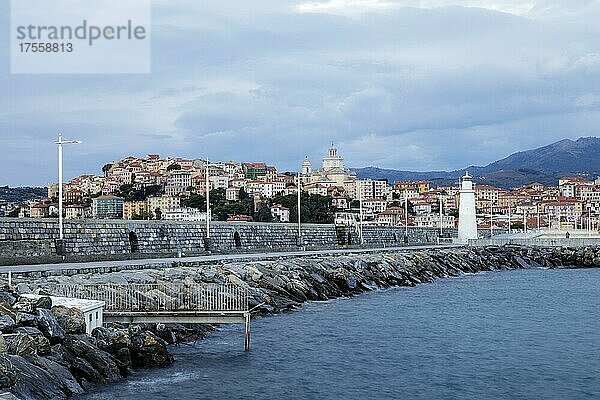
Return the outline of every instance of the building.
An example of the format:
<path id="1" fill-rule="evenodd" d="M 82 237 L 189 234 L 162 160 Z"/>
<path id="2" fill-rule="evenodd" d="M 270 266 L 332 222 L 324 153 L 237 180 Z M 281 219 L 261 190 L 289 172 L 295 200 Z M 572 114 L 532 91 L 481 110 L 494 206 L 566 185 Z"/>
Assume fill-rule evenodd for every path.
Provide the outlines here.
<path id="1" fill-rule="evenodd" d="M 123 198 L 111 195 L 104 195 L 93 199 L 92 204 L 92 214 L 94 218 L 101 219 L 121 219 L 123 216 L 123 206 L 124 200 Z"/>
<path id="2" fill-rule="evenodd" d="M 386 210 L 388 203 L 387 199 L 381 198 L 370 198 L 362 201 L 364 211 L 366 212 L 377 213 L 380 213 Z"/>
<path id="3" fill-rule="evenodd" d="M 61 306 L 69 308 L 76 308 L 82 312 L 85 322 L 86 333 L 89 334 L 97 327 L 102 327 L 103 323 L 103 311 L 105 304 L 103 301 L 73 298 L 50 296 L 52 302 L 52 306 Z M 43 295 L 33 294 L 24 294 L 21 296 L 33 299 L 40 299 Z"/>
<path id="4" fill-rule="evenodd" d="M 233 186 L 226 189 L 226 200 L 231 201 L 238 201 L 239 199 L 240 191 L 241 189 L 237 187 L 233 187 Z"/>
<path id="5" fill-rule="evenodd" d="M 127 220 L 131 220 L 135 217 L 139 217 L 144 216 L 148 217 L 148 205 L 147 201 L 134 201 L 130 202 L 123 202 L 123 219 Z"/>
<path id="6" fill-rule="evenodd" d="M 80 219 L 85 218 L 87 217 L 89 213 L 88 211 L 89 209 L 82 205 L 76 204 L 72 204 L 70 205 L 66 205 L 65 208 L 65 218 L 68 219 Z"/>
<path id="7" fill-rule="evenodd" d="M 165 195 L 161 196 L 148 197 L 147 201 L 148 207 L 148 212 L 153 214 L 156 219 L 162 219 L 162 218 L 167 210 L 179 208 L 180 206 L 180 198 L 172 196 Z"/>
<path id="8" fill-rule="evenodd" d="M 267 166 L 263 163 L 243 163 L 242 168 L 246 179 L 255 180 L 260 180 L 260 178 L 265 177 L 267 173 Z"/>
<path id="9" fill-rule="evenodd" d="M 206 221 L 206 212 L 202 212 L 196 208 L 184 207 L 180 207 L 178 208 L 166 209 L 162 215 L 164 220 L 179 221 Z"/>
<path id="10" fill-rule="evenodd" d="M 428 214 L 419 215 L 414 218 L 414 225 L 418 227 L 440 228 L 440 218 L 439 213 L 432 213 Z M 442 215 L 442 228 L 455 228 L 455 217 L 447 215 Z"/>
<path id="11" fill-rule="evenodd" d="M 313 169 L 311 164 L 307 157 L 304 161 L 301 168 L 302 172 L 302 182 L 306 184 L 319 184 L 326 187 L 333 186 L 342 186 L 346 188 L 347 185 L 353 185 L 355 180 L 357 179 L 355 174 L 345 167 L 343 158 L 338 155 L 336 147 L 332 144 L 328 151 L 327 156 L 323 158 L 323 163 L 321 168 Z M 354 198 L 355 190 L 346 190 L 350 196 Z"/>
<path id="12" fill-rule="evenodd" d="M 273 219 L 279 222 L 289 222 L 290 220 L 290 210 L 280 204 L 275 204 L 270 207 Z"/>
<path id="13" fill-rule="evenodd" d="M 391 226 L 397 226 L 404 225 L 405 221 L 405 216 L 404 209 L 401 207 L 393 206 L 376 215 L 376 221 L 378 225 Z"/>
<path id="14" fill-rule="evenodd" d="M 39 203 L 33 203 L 29 208 L 29 216 L 32 218 L 45 218 L 49 217 L 50 213 L 49 212 L 49 204 Z"/>
<path id="15" fill-rule="evenodd" d="M 178 170 L 176 171 L 172 171 L 167 178 L 167 182 L 165 188 L 165 194 L 168 196 L 175 196 L 185 192 L 188 188 L 192 186 L 191 172 L 188 170 Z"/>

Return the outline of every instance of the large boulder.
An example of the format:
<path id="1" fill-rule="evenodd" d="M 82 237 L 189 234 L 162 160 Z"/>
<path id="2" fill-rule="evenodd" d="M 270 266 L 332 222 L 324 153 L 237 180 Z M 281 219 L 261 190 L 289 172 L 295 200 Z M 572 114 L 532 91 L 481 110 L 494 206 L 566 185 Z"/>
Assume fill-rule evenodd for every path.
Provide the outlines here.
<path id="1" fill-rule="evenodd" d="M 11 316 L 7 315 L 4 315 L 0 316 L 0 332 L 5 333 L 12 333 L 15 327 L 15 322 L 13 318 Z"/>
<path id="2" fill-rule="evenodd" d="M 86 325 L 83 313 L 80 309 L 75 308 L 71 308 L 63 306 L 56 306 L 52 308 L 52 312 L 59 324 L 63 329 L 66 333 L 77 334 L 85 333 Z"/>
<path id="3" fill-rule="evenodd" d="M 48 339 L 41 335 L 31 335 L 23 333 L 18 333 L 13 335 L 5 336 L 7 351 L 8 354 L 21 356 L 32 355 L 45 355 L 50 354 L 51 349 Z"/>
<path id="4" fill-rule="evenodd" d="M 13 294 L 8 291 L 4 289 L 0 289 L 0 303 L 12 304 L 15 303 L 16 299 L 13 295 Z"/>
<path id="5" fill-rule="evenodd" d="M 17 325 L 21 327 L 33 327 L 37 326 L 38 321 L 36 316 L 35 315 L 22 312 L 18 312 L 17 311 L 15 320 Z"/>
<path id="6" fill-rule="evenodd" d="M 63 343 L 64 350 L 71 358 L 74 364 L 82 368 L 82 373 L 86 371 L 85 364 L 76 359 L 84 359 L 92 368 L 98 372 L 98 376 L 92 374 L 95 380 L 89 382 L 99 383 L 114 382 L 127 372 L 127 367 L 112 355 L 100 349 L 94 345 L 94 339 L 86 335 L 67 335 Z"/>
<path id="7" fill-rule="evenodd" d="M 174 360 L 173 356 L 168 351 L 166 342 L 153 333 L 149 331 L 142 330 L 139 326 L 132 326 L 129 330 L 129 334 L 131 341 L 130 351 L 132 363 L 134 367 L 164 367 L 172 364 Z"/>
<path id="8" fill-rule="evenodd" d="M 36 314 L 38 321 L 38 327 L 43 334 L 53 343 L 57 343 L 61 341 L 65 338 L 65 332 L 56 319 L 51 311 L 47 309 L 40 308 L 36 310 Z"/>
<path id="9" fill-rule="evenodd" d="M 96 340 L 96 345 L 101 349 L 114 355 L 118 353 L 118 351 L 124 348 L 129 348 L 131 345 L 131 341 L 128 329 L 99 327 L 92 330 L 92 335 Z"/>
<path id="10" fill-rule="evenodd" d="M 31 314 L 34 314 L 37 308 L 36 303 L 37 305 L 37 299 L 24 296 L 20 296 L 17 302 L 12 305 L 12 309 L 18 312 L 18 311 Z"/>
<path id="11" fill-rule="evenodd" d="M 68 397 L 83 393 L 83 389 L 71 373 L 68 368 L 56 362 L 44 357 L 36 356 L 25 356 L 24 358 L 30 363 L 44 370 L 51 378 L 51 383 Z"/>

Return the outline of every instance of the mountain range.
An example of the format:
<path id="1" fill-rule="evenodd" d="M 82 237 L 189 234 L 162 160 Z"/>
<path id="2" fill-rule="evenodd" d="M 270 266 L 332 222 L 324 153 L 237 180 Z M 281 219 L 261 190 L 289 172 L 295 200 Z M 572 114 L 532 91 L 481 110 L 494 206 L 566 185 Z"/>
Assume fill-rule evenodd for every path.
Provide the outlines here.
<path id="1" fill-rule="evenodd" d="M 507 157 L 484 166 L 470 166 L 459 170 L 449 171 L 432 171 L 426 172 L 406 171 L 373 167 L 357 168 L 352 169 L 361 179 L 386 179 L 390 182 L 406 180 L 431 180 L 434 186 L 439 186 L 453 184 L 468 171 L 474 178 L 475 183 L 487 184 L 507 189 L 513 188 L 530 183 L 537 182 L 550 186 L 556 186 L 560 177 L 568 175 L 579 175 L 594 178 L 600 175 L 600 138 L 594 137 L 583 137 L 576 140 L 565 139 L 539 148 L 515 153 Z"/>

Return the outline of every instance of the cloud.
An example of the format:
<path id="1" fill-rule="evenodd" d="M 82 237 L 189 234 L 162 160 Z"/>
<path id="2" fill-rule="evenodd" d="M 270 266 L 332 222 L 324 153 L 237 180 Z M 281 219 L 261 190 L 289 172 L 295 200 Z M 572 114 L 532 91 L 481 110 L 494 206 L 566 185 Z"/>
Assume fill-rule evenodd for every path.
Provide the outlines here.
<path id="1" fill-rule="evenodd" d="M 337 0 L 307 1 L 283 0 L 208 2 L 153 2 L 152 75 L 25 75 L 9 75 L 7 50 L 0 47 L 0 134 L 6 149 L 0 156 L 4 168 L 0 184 L 44 184 L 55 176 L 54 136 L 60 130 L 85 142 L 69 151 L 68 175 L 96 171 L 103 163 L 126 155 L 151 153 L 227 160 L 264 161 L 286 170 L 297 169 L 306 154 L 317 164 L 331 142 L 337 143 L 349 166 L 376 166 L 404 169 L 456 169 L 472 164 L 484 164 L 522 149 L 543 145 L 562 138 L 594 135 L 600 123 L 600 46 L 596 24 L 582 23 L 597 15 L 597 1 L 453 1 Z M 8 36 L 8 20 L 0 20 L 0 35 Z M 0 15 L 5 16 L 6 6 L 0 1 Z"/>

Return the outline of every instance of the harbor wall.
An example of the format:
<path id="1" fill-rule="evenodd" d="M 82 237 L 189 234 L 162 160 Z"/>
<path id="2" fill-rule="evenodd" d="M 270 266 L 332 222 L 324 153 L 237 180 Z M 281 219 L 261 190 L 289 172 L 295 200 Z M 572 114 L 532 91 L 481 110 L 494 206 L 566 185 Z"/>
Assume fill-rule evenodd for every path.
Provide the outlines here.
<path id="1" fill-rule="evenodd" d="M 361 246 L 361 239 L 358 227 L 338 226 L 331 224 L 301 224 L 301 241 L 298 240 L 298 228 L 296 224 L 269 223 L 235 223 L 213 222 L 210 228 L 210 237 L 206 238 L 206 222 L 98 220 L 65 220 L 64 225 L 64 243 L 58 242 L 58 222 L 54 219 L 19 219 L 1 218 L 0 223 L 0 265 L 58 262 L 63 260 L 62 254 L 68 261 L 85 261 L 202 255 L 209 253 L 229 253 L 259 251 L 282 251 L 302 248 L 313 249 L 328 249 Z M 440 232 L 437 228 L 389 227 L 365 225 L 363 229 L 363 247 L 386 247 L 422 244 L 437 244 Z M 456 229 L 444 229 L 443 237 L 456 237 Z"/>

